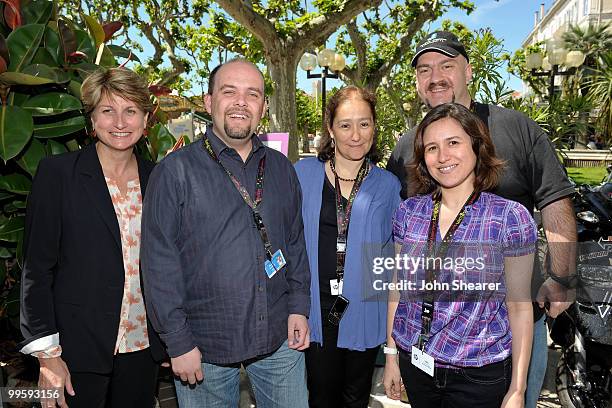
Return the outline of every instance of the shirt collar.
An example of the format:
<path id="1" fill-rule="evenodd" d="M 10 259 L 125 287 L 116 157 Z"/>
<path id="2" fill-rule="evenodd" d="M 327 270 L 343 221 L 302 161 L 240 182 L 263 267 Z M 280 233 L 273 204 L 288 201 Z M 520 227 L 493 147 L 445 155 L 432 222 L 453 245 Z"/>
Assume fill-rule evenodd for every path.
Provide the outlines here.
<path id="1" fill-rule="evenodd" d="M 234 149 L 226 145 L 224 141 L 219 138 L 213 131 L 212 125 L 208 125 L 206 131 L 206 136 L 209 140 L 214 153 L 219 157 L 226 150 L 235 152 Z M 251 137 L 252 145 L 252 150 L 250 156 L 252 155 L 264 146 L 260 139 L 253 133 Z"/>

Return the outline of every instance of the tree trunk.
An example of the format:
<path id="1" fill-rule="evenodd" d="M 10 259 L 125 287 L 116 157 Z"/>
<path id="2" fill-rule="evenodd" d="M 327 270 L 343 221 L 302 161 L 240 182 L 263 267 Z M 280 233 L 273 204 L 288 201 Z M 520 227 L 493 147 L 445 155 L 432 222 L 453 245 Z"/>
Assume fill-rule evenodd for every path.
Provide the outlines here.
<path id="1" fill-rule="evenodd" d="M 288 157 L 293 163 L 299 159 L 298 147 L 299 139 L 297 125 L 295 121 L 296 115 L 296 71 L 298 60 L 298 56 L 285 54 L 272 49 L 266 56 L 270 76 L 273 82 L 273 92 L 270 98 L 270 127 L 272 132 L 289 132 L 289 140 Z"/>
<path id="2" fill-rule="evenodd" d="M 309 128 L 307 123 L 305 123 L 303 128 L 302 151 L 304 153 L 310 153 L 309 144 L 310 140 L 309 139 Z"/>

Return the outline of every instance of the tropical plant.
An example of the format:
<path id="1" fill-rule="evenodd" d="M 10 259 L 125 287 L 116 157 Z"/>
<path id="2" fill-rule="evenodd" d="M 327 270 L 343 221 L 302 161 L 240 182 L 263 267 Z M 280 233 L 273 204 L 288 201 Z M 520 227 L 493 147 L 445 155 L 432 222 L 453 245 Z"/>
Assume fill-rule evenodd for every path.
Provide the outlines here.
<path id="1" fill-rule="evenodd" d="M 602 55 L 598 64 L 600 68 L 596 69 L 586 82 L 589 87 L 589 92 L 588 97 L 592 104 L 597 107 L 596 114 L 596 124 L 598 132 L 602 135 L 606 144 L 612 143 L 612 52 L 608 51 L 607 53 Z"/>
<path id="2" fill-rule="evenodd" d="M 568 50 L 578 50 L 584 53 L 586 58 L 583 66 L 593 68 L 598 67 L 600 59 L 604 54 L 608 53 L 612 46 L 612 33 L 610 30 L 611 26 L 610 22 L 605 24 L 595 25 L 590 24 L 586 27 L 575 25 L 570 26 L 568 31 L 562 35 Z"/>

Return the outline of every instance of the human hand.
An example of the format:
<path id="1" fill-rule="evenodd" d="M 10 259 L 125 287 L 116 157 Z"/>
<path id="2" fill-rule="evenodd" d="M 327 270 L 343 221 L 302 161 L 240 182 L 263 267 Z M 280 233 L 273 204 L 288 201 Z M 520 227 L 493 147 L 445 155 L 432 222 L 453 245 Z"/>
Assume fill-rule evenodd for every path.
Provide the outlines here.
<path id="1" fill-rule="evenodd" d="M 388 398 L 395 400 L 401 400 L 401 390 L 403 386 L 398 362 L 397 359 L 397 355 L 387 355 L 383 375 L 383 383 L 386 394 Z"/>
<path id="2" fill-rule="evenodd" d="M 288 348 L 300 351 L 304 350 L 309 347 L 310 341 L 309 326 L 305 316 L 297 314 L 290 314 L 288 318 Z"/>
<path id="3" fill-rule="evenodd" d="M 177 357 L 171 358 L 171 364 L 173 373 L 183 381 L 193 385 L 204 380 L 201 363 L 201 354 L 198 348 L 196 346 L 194 349 L 184 354 Z"/>
<path id="4" fill-rule="evenodd" d="M 41 405 L 43 408 L 50 407 L 56 407 L 56 403 L 59 407 L 68 408 L 68 405 L 65 399 L 64 388 L 68 393 L 69 395 L 74 396 L 75 394 L 71 381 L 70 374 L 66 364 L 61 357 L 55 357 L 53 358 L 38 358 L 40 366 L 40 372 L 38 384 L 39 389 L 48 389 L 52 388 L 57 389 L 59 393 L 57 398 L 47 398 L 41 399 Z"/>
<path id="5" fill-rule="evenodd" d="M 525 393 L 515 389 L 511 388 L 506 394 L 502 402 L 501 408 L 524 408 L 525 405 L 524 396 Z"/>
<path id="6" fill-rule="evenodd" d="M 551 278 L 548 278 L 542 285 L 539 290 L 536 299 L 540 308 L 544 308 L 547 301 L 550 305 L 547 312 L 550 317 L 555 318 L 568 308 L 575 300 L 575 290 L 566 288 L 562 285 Z"/>

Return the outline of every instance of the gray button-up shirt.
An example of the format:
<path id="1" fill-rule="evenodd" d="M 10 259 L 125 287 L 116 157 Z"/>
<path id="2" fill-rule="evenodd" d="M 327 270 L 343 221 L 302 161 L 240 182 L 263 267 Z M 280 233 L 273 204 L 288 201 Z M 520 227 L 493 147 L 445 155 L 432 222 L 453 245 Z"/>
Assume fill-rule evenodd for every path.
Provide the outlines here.
<path id="1" fill-rule="evenodd" d="M 245 164 L 234 149 L 228 147 L 208 128 L 206 134 L 222 164 L 240 181 L 254 200 L 256 177 L 260 158 L 266 155 L 263 197 L 259 207 L 274 252 L 281 248 L 288 264 L 271 278 L 265 274 L 264 263 L 266 259 L 263 243 L 253 220 L 252 212 L 222 167 L 210 157 L 199 140 L 170 155 L 159 164 L 151 175 L 143 208 L 141 258 L 147 310 L 153 325 L 166 344 L 171 358 L 181 355 L 198 346 L 205 362 L 221 364 L 235 363 L 273 352 L 287 339 L 287 319 L 289 314 L 308 315 L 310 304 L 310 275 L 304 239 L 301 212 L 301 191 L 293 166 L 282 154 L 264 146 L 256 136 L 252 137 L 253 149 Z"/>

